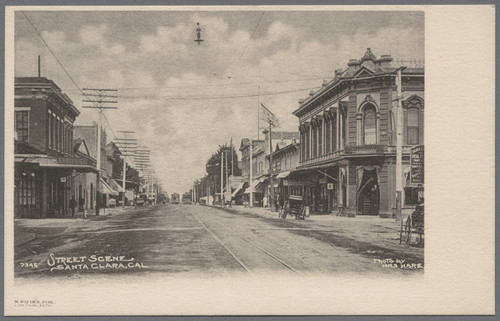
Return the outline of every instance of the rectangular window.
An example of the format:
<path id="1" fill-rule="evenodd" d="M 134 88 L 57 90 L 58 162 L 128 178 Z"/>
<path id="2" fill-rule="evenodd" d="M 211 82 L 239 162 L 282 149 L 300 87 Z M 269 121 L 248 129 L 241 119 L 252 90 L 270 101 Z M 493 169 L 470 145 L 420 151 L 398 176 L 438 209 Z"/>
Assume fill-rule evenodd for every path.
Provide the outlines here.
<path id="1" fill-rule="evenodd" d="M 72 155 L 73 155 L 73 132 L 71 128 L 70 129 L 70 136 L 69 134 L 70 139 L 70 141 L 69 139 L 70 145 L 69 154 Z"/>
<path id="2" fill-rule="evenodd" d="M 417 188 L 407 187 L 404 189 L 405 193 L 405 205 L 414 205 L 418 204 L 419 195 L 419 191 L 423 190 L 421 188 Z"/>
<path id="3" fill-rule="evenodd" d="M 59 134 L 58 147 L 59 151 L 62 151 L 63 141 L 64 137 L 63 139 L 62 123 L 60 119 L 59 118 L 58 126 L 59 130 Z"/>
<path id="4" fill-rule="evenodd" d="M 419 142 L 419 127 L 412 127 L 408 126 L 407 129 L 407 144 L 410 145 L 417 145 Z"/>
<path id="5" fill-rule="evenodd" d="M 51 147 L 54 148 L 55 148 L 56 144 L 55 145 L 56 139 L 56 119 L 54 115 L 51 116 L 52 122 L 51 126 L 52 134 L 52 142 Z"/>
<path id="6" fill-rule="evenodd" d="M 49 111 L 48 116 L 48 145 L 51 149 L 52 145 L 52 117 Z"/>
<path id="7" fill-rule="evenodd" d="M 16 111 L 15 114 L 16 117 L 15 122 L 15 128 L 18 136 L 18 140 L 21 141 L 25 141 L 25 142 L 29 141 L 29 111 Z"/>

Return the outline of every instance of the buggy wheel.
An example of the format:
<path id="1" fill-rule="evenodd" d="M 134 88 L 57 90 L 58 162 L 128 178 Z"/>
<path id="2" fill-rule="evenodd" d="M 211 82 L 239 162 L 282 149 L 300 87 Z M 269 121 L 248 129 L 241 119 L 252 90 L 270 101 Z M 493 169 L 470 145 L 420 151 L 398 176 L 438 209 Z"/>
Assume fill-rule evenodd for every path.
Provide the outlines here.
<path id="1" fill-rule="evenodd" d="M 411 243 L 412 225 L 412 223 L 411 214 L 407 219 L 405 226 L 405 244 L 410 245 Z"/>

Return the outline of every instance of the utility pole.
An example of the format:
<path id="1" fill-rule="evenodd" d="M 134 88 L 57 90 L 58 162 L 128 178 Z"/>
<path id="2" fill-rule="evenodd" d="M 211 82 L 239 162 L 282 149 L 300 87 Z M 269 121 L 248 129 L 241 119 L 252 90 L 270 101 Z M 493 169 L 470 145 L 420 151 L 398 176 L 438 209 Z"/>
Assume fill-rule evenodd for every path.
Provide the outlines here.
<path id="1" fill-rule="evenodd" d="M 94 109 L 98 109 L 98 123 L 97 138 L 96 147 L 97 151 L 96 162 L 97 171 L 96 188 L 97 192 L 96 203 L 96 216 L 99 216 L 101 196 L 100 198 L 100 187 L 101 155 L 101 140 L 102 114 L 105 109 L 117 109 L 116 105 L 107 105 L 110 104 L 117 104 L 117 100 L 107 100 L 110 98 L 119 98 L 115 95 L 108 95 L 107 92 L 117 92 L 117 89 L 105 89 L 87 88 L 83 88 L 83 95 L 87 98 L 82 101 L 85 103 L 93 103 L 93 106 L 81 106 L 84 108 Z M 90 97 L 95 97 L 94 99 L 90 99 Z"/>
<path id="2" fill-rule="evenodd" d="M 258 101 L 257 107 L 258 113 L 258 140 L 260 140 L 260 109 L 261 108 L 260 105 L 260 84 L 258 87 L 258 93 L 257 97 Z"/>
<path id="3" fill-rule="evenodd" d="M 227 152 L 228 151 L 226 148 L 225 152 L 226 154 L 225 158 L 225 162 L 226 166 L 225 165 L 226 177 L 226 195 L 230 196 L 231 194 L 231 186 L 229 182 L 229 164 Z M 231 196 L 229 199 L 229 206 L 231 206 Z"/>
<path id="4" fill-rule="evenodd" d="M 274 193 L 273 172 L 273 160 L 272 139 L 272 127 L 273 123 L 270 119 L 269 122 L 269 143 L 270 147 L 269 162 L 269 170 L 270 194 L 270 201 L 269 199 L 271 210 L 272 212 L 274 209 L 274 200 L 275 198 Z"/>
<path id="5" fill-rule="evenodd" d="M 220 198 L 221 208 L 223 205 L 222 199 L 223 195 L 223 181 L 224 175 L 223 171 L 224 161 L 224 150 L 222 150 L 221 153 L 221 180 L 220 193 Z"/>
<path id="6" fill-rule="evenodd" d="M 396 220 L 402 220 L 402 200 L 403 190 L 402 185 L 403 187 L 402 156 L 402 145 L 403 141 L 402 130 L 403 117 L 402 106 L 402 82 L 401 71 L 407 67 L 401 67 L 396 70 L 397 102 L 396 125 Z"/>
<path id="7" fill-rule="evenodd" d="M 253 143 L 251 139 L 249 141 L 249 145 L 250 157 L 249 155 L 250 161 L 249 180 L 250 184 L 249 203 L 250 208 L 254 207 L 253 206 L 253 162 Z"/>
<path id="8" fill-rule="evenodd" d="M 270 198 L 271 210 L 275 209 L 273 205 L 274 203 L 274 193 L 273 170 L 273 161 L 272 136 L 272 127 L 279 127 L 279 122 L 275 115 L 266 107 L 261 103 L 263 111 L 266 116 L 266 121 L 269 126 L 269 148 L 270 146 L 269 153 L 269 172 L 270 194 Z"/>
<path id="9" fill-rule="evenodd" d="M 230 145 L 231 161 L 231 177 L 232 175 L 234 179 L 234 154 L 233 150 L 232 137 L 231 138 Z"/>
<path id="10" fill-rule="evenodd" d="M 155 174 L 154 181 L 154 186 L 153 184 L 155 196 L 154 200 L 154 204 L 155 206 L 157 205 L 158 189 L 158 178 Z"/>
<path id="11" fill-rule="evenodd" d="M 119 146 L 121 147 L 123 155 L 123 162 L 122 183 L 122 187 L 123 191 L 122 198 L 122 206 L 124 209 L 126 202 L 126 198 L 125 194 L 126 190 L 126 157 L 131 156 L 132 156 L 135 151 L 136 144 L 132 142 L 130 144 L 129 141 L 136 141 L 136 139 L 130 139 L 125 137 L 116 141 L 119 142 Z M 122 133 L 126 135 L 136 133 L 132 131 L 119 131 L 117 132 Z M 132 144 L 132 146 L 129 145 Z"/>

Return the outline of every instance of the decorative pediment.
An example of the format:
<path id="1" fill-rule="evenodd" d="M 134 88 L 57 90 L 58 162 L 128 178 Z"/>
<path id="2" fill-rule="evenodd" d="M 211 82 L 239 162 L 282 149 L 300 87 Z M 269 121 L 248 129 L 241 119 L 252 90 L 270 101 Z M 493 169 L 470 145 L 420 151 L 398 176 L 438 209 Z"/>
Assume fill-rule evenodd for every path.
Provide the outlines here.
<path id="1" fill-rule="evenodd" d="M 376 56 L 372 53 L 371 48 L 367 48 L 367 49 L 364 55 L 361 59 L 361 60 L 376 59 Z"/>
<path id="2" fill-rule="evenodd" d="M 370 96 L 372 95 L 366 95 L 368 96 L 364 96 L 366 97 L 364 98 L 362 103 L 364 104 L 365 103 L 370 103 L 368 102 L 376 104 L 376 102 L 374 98 L 372 97 Z"/>
<path id="3" fill-rule="evenodd" d="M 403 101 L 403 108 L 407 109 L 410 108 L 416 108 L 423 109 L 424 107 L 424 100 L 420 97 L 416 95 L 412 95 L 407 99 Z"/>
<path id="4" fill-rule="evenodd" d="M 358 78 L 369 77 L 375 75 L 375 72 L 368 68 L 369 67 L 363 66 L 353 75 L 354 80 L 355 79 Z"/>

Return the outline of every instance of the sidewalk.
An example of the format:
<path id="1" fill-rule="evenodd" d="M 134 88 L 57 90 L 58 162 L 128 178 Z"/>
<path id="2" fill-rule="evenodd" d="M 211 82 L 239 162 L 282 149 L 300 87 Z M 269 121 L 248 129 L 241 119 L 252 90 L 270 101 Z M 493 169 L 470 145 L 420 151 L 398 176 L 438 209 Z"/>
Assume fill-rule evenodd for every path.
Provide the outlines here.
<path id="1" fill-rule="evenodd" d="M 84 213 L 82 212 L 75 213 L 74 217 L 70 215 L 63 217 L 55 218 L 33 219 L 14 219 L 14 247 L 34 240 L 38 238 L 43 238 L 62 233 L 67 229 L 76 225 L 81 226 L 82 223 L 87 223 L 93 221 L 101 221 L 106 220 L 113 216 L 135 209 L 133 206 L 128 206 L 124 208 L 111 208 L 101 209 L 99 217 L 95 215 L 95 210 L 88 211 L 86 220 L 84 217 Z"/>
<path id="2" fill-rule="evenodd" d="M 270 208 L 261 208 L 257 207 L 251 208 L 241 206 L 224 207 L 225 210 L 257 215 L 264 218 L 269 219 L 276 220 L 278 224 L 285 221 L 293 224 L 305 231 L 309 230 L 313 233 L 321 233 L 353 240 L 365 244 L 370 244 L 377 247 L 394 250 L 399 252 L 403 251 L 423 258 L 424 252 L 424 248 L 411 246 L 399 245 L 401 222 L 388 218 L 381 218 L 377 216 L 369 216 L 343 217 L 332 215 L 318 215 L 312 214 L 304 220 L 295 220 L 293 216 L 288 216 L 285 220 L 278 218 L 278 212 L 272 212 Z"/>

